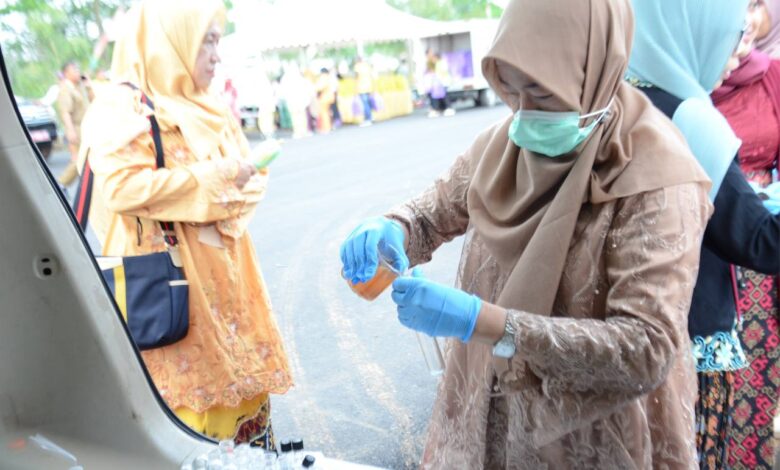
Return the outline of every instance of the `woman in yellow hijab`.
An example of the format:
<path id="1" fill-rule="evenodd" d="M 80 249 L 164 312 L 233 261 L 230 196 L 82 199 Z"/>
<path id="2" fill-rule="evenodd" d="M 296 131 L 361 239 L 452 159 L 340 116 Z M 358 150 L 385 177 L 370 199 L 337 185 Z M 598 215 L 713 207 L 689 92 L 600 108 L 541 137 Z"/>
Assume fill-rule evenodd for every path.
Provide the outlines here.
<path id="1" fill-rule="evenodd" d="M 95 176 L 91 219 L 106 255 L 123 256 L 160 252 L 166 249 L 158 221 L 174 221 L 184 271 L 189 283 L 190 330 L 185 338 L 175 344 L 143 352 L 144 361 L 162 397 L 176 414 L 193 429 L 216 439 L 229 439 L 273 447 L 268 393 L 284 394 L 292 384 L 287 360 L 251 239 L 245 230 L 266 187 L 268 172 L 257 172 L 249 162 L 249 144 L 226 106 L 208 90 L 218 59 L 216 49 L 225 19 L 224 7 L 219 0 L 145 0 L 131 12 L 125 36 L 116 43 L 111 74 L 117 80 L 95 102 L 84 121 L 82 161 L 88 157 Z M 160 124 L 166 168 L 156 168 L 154 148 L 147 117 L 153 112 Z M 140 102 L 144 92 L 154 104 L 154 110 Z M 138 90 L 118 83 L 131 82 Z"/>

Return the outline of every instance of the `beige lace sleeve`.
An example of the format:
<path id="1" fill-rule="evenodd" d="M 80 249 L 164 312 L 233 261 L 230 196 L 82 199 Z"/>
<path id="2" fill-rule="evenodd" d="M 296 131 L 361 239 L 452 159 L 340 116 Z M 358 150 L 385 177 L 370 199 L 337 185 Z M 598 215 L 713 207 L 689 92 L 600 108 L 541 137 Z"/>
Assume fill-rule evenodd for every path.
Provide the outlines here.
<path id="1" fill-rule="evenodd" d="M 471 177 L 470 162 L 462 155 L 455 162 L 447 172 L 436 180 L 434 184 L 417 197 L 391 210 L 387 216 L 402 223 L 406 228 L 410 236 L 407 254 L 412 266 L 430 261 L 433 253 L 439 246 L 465 233 L 469 222 L 467 207 L 467 194 Z"/>
<path id="2" fill-rule="evenodd" d="M 591 418 L 592 410 L 605 415 L 628 401 L 654 390 L 666 380 L 669 370 L 681 355 L 689 354 L 687 316 L 698 270 L 701 240 L 711 209 L 704 191 L 691 184 L 644 194 L 626 199 L 618 207 L 604 247 L 607 291 L 606 312 L 593 312 L 594 318 L 572 318 L 564 312 L 556 312 L 556 317 L 545 317 L 519 311 L 510 311 L 510 320 L 516 329 L 517 353 L 513 362 L 519 369 L 524 362 L 542 382 L 544 408 L 545 432 L 551 440 L 578 421 Z"/>

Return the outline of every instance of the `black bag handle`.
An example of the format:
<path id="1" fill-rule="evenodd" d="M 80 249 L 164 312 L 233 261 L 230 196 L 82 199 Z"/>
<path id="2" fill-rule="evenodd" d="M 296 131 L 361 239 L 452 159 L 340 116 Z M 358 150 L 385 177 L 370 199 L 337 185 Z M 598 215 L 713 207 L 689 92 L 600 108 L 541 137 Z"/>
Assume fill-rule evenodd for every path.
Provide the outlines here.
<path id="1" fill-rule="evenodd" d="M 91 204 L 94 180 L 94 176 L 89 163 L 89 152 L 87 155 L 78 185 L 77 194 L 73 204 L 73 209 L 79 225 L 84 232 L 86 232 Z M 151 127 L 151 134 L 155 148 L 156 168 L 165 168 L 164 152 L 159 124 L 154 114 L 152 114 L 148 117 Z M 178 241 L 175 234 L 173 222 L 167 222 L 161 221 L 160 223 L 166 243 L 172 247 L 177 245 Z M 154 105 L 147 95 L 142 92 L 141 102 L 154 111 Z M 126 86 L 138 91 L 138 87 L 128 81 L 121 84 Z"/>

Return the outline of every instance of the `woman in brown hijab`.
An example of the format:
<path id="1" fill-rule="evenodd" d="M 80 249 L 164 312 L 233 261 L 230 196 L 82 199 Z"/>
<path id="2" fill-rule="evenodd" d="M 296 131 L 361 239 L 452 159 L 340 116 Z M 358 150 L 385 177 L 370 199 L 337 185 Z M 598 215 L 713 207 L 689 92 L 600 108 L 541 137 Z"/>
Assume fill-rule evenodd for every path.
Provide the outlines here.
<path id="1" fill-rule="evenodd" d="M 633 35 L 633 16 L 628 0 L 512 0 L 504 14 L 494 43 L 482 66 L 486 78 L 515 113 L 479 135 L 473 144 L 429 190 L 386 215 L 363 222 L 341 247 L 345 276 L 362 283 L 374 276 L 378 256 L 392 259 L 397 269 L 429 261 L 439 245 L 466 234 L 455 290 L 418 277 L 400 277 L 392 286 L 401 324 L 433 336 L 448 337 L 445 373 L 439 387 L 422 463 L 423 468 L 599 469 L 658 468 L 685 469 L 695 466 L 694 430 L 695 372 L 687 332 L 687 314 L 698 266 L 701 237 L 712 207 L 706 196 L 710 185 L 676 128 L 639 93 L 623 82 Z"/>

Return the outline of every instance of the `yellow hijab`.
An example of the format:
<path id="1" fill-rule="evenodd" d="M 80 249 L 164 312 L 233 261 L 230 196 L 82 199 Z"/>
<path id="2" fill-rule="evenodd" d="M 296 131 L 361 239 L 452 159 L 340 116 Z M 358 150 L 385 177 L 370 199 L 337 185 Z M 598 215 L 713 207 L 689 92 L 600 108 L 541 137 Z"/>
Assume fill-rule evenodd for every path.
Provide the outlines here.
<path id="1" fill-rule="evenodd" d="M 192 77 L 196 59 L 204 37 L 212 22 L 216 21 L 223 27 L 226 19 L 224 6 L 220 0 L 144 0 L 128 14 L 127 33 L 117 41 L 113 55 L 112 76 L 119 82 L 129 82 L 139 87 L 154 103 L 156 116 L 163 130 L 171 130 L 178 127 L 193 154 L 201 161 L 222 153 L 238 152 L 243 153 L 226 135 L 228 124 L 226 107 L 219 98 L 205 90 L 197 90 Z"/>
<path id="2" fill-rule="evenodd" d="M 127 146 L 140 135 L 149 132 L 150 126 L 147 116 L 153 112 L 141 104 L 139 93 L 120 83 L 129 82 L 141 89 L 154 103 L 154 113 L 163 131 L 179 130 L 192 153 L 198 160 L 245 157 L 249 152 L 248 141 L 242 136 L 237 137 L 231 130 L 229 110 L 216 95 L 195 88 L 192 71 L 205 34 L 214 20 L 224 25 L 225 11 L 221 0 L 144 0 L 128 12 L 125 34 L 116 41 L 111 72 L 116 83 L 105 86 L 90 107 L 82 124 L 82 143 L 79 156 L 79 168 L 83 168 L 86 158 L 94 159 L 117 151 Z M 110 219 L 100 197 L 93 197 L 90 221 L 102 241 Z M 236 238 L 243 233 L 244 224 L 238 224 L 233 219 L 215 224 L 220 233 Z M 240 230 L 225 228 L 239 226 Z"/>

